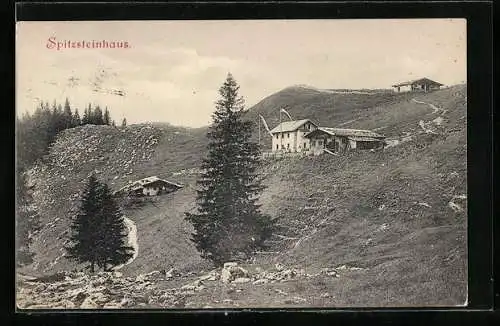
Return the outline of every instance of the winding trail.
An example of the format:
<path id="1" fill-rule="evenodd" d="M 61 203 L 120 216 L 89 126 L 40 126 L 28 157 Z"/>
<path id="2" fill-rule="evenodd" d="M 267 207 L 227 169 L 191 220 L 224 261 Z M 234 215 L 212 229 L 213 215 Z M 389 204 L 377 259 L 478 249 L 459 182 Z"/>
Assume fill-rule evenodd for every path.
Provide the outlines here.
<path id="1" fill-rule="evenodd" d="M 128 231 L 128 238 L 127 245 L 133 248 L 134 252 L 132 257 L 126 262 L 124 264 L 118 265 L 113 268 L 113 270 L 118 270 L 131 263 L 136 259 L 138 255 L 139 249 L 136 224 L 130 219 L 125 216 L 124 219 L 125 226 L 127 227 Z"/>
<path id="2" fill-rule="evenodd" d="M 413 102 L 420 104 L 428 105 L 434 111 L 431 113 L 436 113 L 442 110 L 444 114 L 444 110 L 443 109 L 438 107 L 433 104 L 427 102 L 419 101 L 415 99 L 412 99 Z"/>

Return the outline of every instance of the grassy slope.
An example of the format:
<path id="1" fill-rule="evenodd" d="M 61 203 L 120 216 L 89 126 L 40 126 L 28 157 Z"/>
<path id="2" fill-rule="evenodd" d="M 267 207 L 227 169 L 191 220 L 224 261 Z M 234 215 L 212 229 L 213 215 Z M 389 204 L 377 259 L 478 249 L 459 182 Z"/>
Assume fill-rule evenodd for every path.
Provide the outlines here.
<path id="1" fill-rule="evenodd" d="M 430 121 L 437 116 L 428 106 L 411 102 L 412 97 L 448 108 L 440 136 L 422 134 L 412 141 L 381 152 L 362 152 L 343 157 L 328 156 L 272 162 L 264 167 L 269 187 L 262 197 L 264 211 L 280 219 L 283 226 L 282 235 L 298 239 L 275 242 L 269 251 L 281 251 L 280 255 L 263 255 L 256 260 L 264 266 L 276 262 L 313 269 L 348 263 L 367 268 L 342 279 L 284 283 L 287 292 L 310 296 L 309 301 L 321 305 L 369 305 L 457 303 L 464 302 L 465 266 L 465 213 L 456 213 L 447 206 L 452 196 L 466 193 L 465 87 L 460 86 L 428 94 L 403 94 L 365 95 L 336 95 L 340 108 L 341 96 L 353 106 L 335 112 L 322 125 L 336 125 L 340 113 L 342 121 L 357 120 L 344 127 L 365 128 L 386 127 L 385 133 L 389 136 L 400 135 L 404 132 L 418 132 L 418 120 Z M 141 273 L 159 269 L 199 267 L 203 265 L 188 239 L 190 228 L 182 219 L 184 211 L 193 207 L 195 175 L 170 176 L 173 172 L 198 166 L 206 144 L 204 130 L 190 130 L 168 126 L 158 126 L 148 131 L 158 135 L 159 142 L 146 151 L 146 158 L 135 163 L 130 175 L 121 158 L 132 156 L 119 142 L 132 142 L 135 136 L 122 137 L 130 133 L 98 126 L 99 139 L 107 139 L 96 145 L 87 141 L 75 143 L 81 135 L 78 130 L 68 131 L 68 135 L 63 135 L 53 151 L 56 158 L 64 152 L 84 152 L 95 146 L 106 152 L 107 164 L 103 166 L 100 160 L 90 161 L 69 171 L 50 160 L 36 171 L 38 201 L 44 211 L 45 228 L 35 245 L 42 272 L 44 266 L 50 271 L 71 267 L 63 258 L 54 266 L 47 265 L 59 256 L 64 233 L 68 228 L 69 198 L 79 190 L 78 184 L 92 169 L 101 167 L 103 178 L 118 187 L 128 180 L 156 174 L 187 184 L 184 190 L 157 199 L 154 204 L 125 212 L 137 223 L 140 251 L 138 259 L 123 269 L 127 273 Z M 249 287 L 238 299 L 252 306 L 272 304 L 273 297 L 264 295 L 278 285 L 274 284 L 257 288 Z M 310 93 L 296 100 L 292 97 L 283 99 L 292 103 L 314 102 L 319 95 Z M 318 299 L 316 291 L 335 293 L 335 299 Z M 304 115 L 321 111 L 320 104 L 303 109 Z M 273 102 L 264 109 L 261 102 L 254 110 L 272 110 Z M 201 295 L 197 299 L 202 306 L 210 299 Z M 299 238 L 305 238 L 296 247 L 292 248 Z M 289 112 L 295 117 L 297 113 L 291 108 Z"/>
<path id="2" fill-rule="evenodd" d="M 415 140 L 380 152 L 361 152 L 342 157 L 324 156 L 320 158 L 279 162 L 268 167 L 272 176 L 267 182 L 273 187 L 277 184 L 291 191 L 266 193 L 263 199 L 265 207 L 280 217 L 284 226 L 289 229 L 287 236 L 302 238 L 308 235 L 296 248 L 282 250 L 294 246 L 298 239 L 282 242 L 279 247 L 283 254 L 271 260 L 315 269 L 324 266 L 347 264 L 367 268 L 369 270 L 339 285 L 329 284 L 322 290 L 347 291 L 341 299 L 346 304 L 432 304 L 441 303 L 456 304 L 465 302 L 466 264 L 466 201 L 453 200 L 465 209 L 461 212 L 454 212 L 448 205 L 453 196 L 466 194 L 466 173 L 465 88 L 459 87 L 418 97 L 449 110 L 444 116 L 446 120 L 439 135 L 419 134 Z M 426 114 L 422 117 L 429 121 L 438 115 Z M 359 121 L 359 125 L 371 123 L 371 121 Z M 418 109 L 421 104 L 412 103 Z"/>
<path id="3" fill-rule="evenodd" d="M 163 125 L 133 125 L 124 129 L 102 126 L 85 126 L 68 130 L 60 135 L 51 150 L 51 154 L 31 170 L 30 179 L 34 186 L 34 197 L 41 213 L 42 230 L 35 236 L 33 248 L 37 255 L 36 264 L 24 269 L 31 273 L 46 273 L 74 268 L 74 264 L 61 257 L 64 252 L 63 247 L 68 235 L 70 219 L 74 214 L 83 183 L 92 171 L 96 171 L 98 179 L 107 183 L 115 190 L 129 182 L 151 175 L 158 175 L 180 183 L 192 183 L 192 175 L 171 175 L 180 170 L 195 167 L 199 164 L 200 153 L 205 146 L 204 134 L 195 129 L 188 129 Z M 170 248 L 174 261 L 189 264 L 185 257 L 192 257 L 196 262 L 197 256 L 194 248 L 185 236 L 179 237 L 182 224 L 177 215 L 174 221 L 168 219 L 170 211 L 164 207 L 179 207 L 192 201 L 191 194 L 186 188 L 176 194 L 162 197 L 160 202 L 162 214 L 158 215 L 158 207 L 147 205 L 138 210 L 125 211 L 137 224 L 140 250 L 152 255 L 139 255 L 148 259 L 140 269 L 160 266 L 147 264 L 154 259 L 153 244 L 161 242 Z M 163 229 L 162 241 L 158 241 L 157 234 L 149 229 L 156 230 L 155 222 L 161 221 Z M 165 264 L 164 269 L 172 261 L 170 257 L 165 261 L 157 261 Z M 136 271 L 138 264 L 129 266 L 132 271 Z M 179 248 L 179 255 L 175 255 L 175 248 Z M 179 227 L 171 228 L 172 224 Z M 190 250 L 190 254 L 185 253 Z"/>
<path id="4" fill-rule="evenodd" d="M 282 227 L 279 235 L 288 237 L 272 244 L 267 253 L 258 256 L 255 263 L 246 267 L 252 271 L 256 265 L 270 270 L 275 262 L 290 267 L 304 268 L 309 273 L 316 273 L 322 268 L 343 265 L 359 267 L 363 270 L 342 272 L 339 279 L 325 276 L 257 286 L 242 283 L 235 286 L 217 285 L 187 299 L 191 306 L 231 307 L 370 306 L 441 306 L 460 305 L 466 303 L 467 275 L 466 217 L 467 202 L 452 197 L 466 194 L 466 122 L 465 87 L 460 86 L 430 94 L 416 95 L 419 99 L 449 110 L 442 116 L 445 121 L 439 130 L 439 135 L 415 134 L 413 140 L 379 152 L 359 152 L 340 157 L 326 156 L 302 159 L 287 159 L 269 162 L 264 169 L 268 188 L 261 197 L 264 211 L 279 219 Z M 425 105 L 404 101 L 399 105 L 386 105 L 376 108 L 384 122 L 392 123 L 394 135 L 409 131 L 419 133 L 418 120 L 428 121 L 440 115 Z M 368 115 L 358 121 L 359 127 L 373 123 Z M 448 206 L 452 200 L 464 209 L 457 213 Z M 396 117 L 401 124 L 399 129 L 390 117 Z M 396 112 L 398 107 L 404 108 L 401 112 Z"/>

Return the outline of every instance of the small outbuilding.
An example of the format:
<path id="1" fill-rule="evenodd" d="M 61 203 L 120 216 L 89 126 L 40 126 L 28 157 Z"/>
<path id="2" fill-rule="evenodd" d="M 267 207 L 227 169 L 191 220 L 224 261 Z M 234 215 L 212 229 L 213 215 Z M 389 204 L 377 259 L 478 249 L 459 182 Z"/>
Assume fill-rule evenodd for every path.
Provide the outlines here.
<path id="1" fill-rule="evenodd" d="M 440 89 L 443 84 L 426 78 L 415 79 L 417 80 L 408 81 L 404 82 L 393 85 L 392 86 L 396 92 L 407 92 L 409 91 L 414 92 L 421 91 L 426 92 Z"/>
<path id="2" fill-rule="evenodd" d="M 115 194 L 127 194 L 137 196 L 154 196 L 175 191 L 183 187 L 182 185 L 162 179 L 161 179 L 156 176 L 153 176 L 138 180 L 127 185 L 115 192 Z"/>
<path id="3" fill-rule="evenodd" d="M 338 128 L 319 127 L 319 128 L 309 133 L 305 137 L 310 140 L 312 154 L 318 155 L 322 153 L 326 150 L 335 153 L 340 153 L 355 149 L 363 150 L 383 148 L 385 144 L 385 136 L 379 134 L 369 130 L 350 129 Z"/>

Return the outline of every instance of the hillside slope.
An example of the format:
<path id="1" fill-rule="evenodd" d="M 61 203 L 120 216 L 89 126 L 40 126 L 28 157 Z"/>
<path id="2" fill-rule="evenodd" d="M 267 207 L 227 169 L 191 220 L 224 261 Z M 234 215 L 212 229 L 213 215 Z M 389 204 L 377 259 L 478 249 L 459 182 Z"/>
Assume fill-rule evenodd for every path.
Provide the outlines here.
<path id="1" fill-rule="evenodd" d="M 292 86 L 284 89 L 265 98 L 248 110 L 248 115 L 250 119 L 257 121 L 257 114 L 263 115 L 271 129 L 279 123 L 279 112 L 280 108 L 285 108 L 291 115 L 293 119 L 301 119 L 308 118 L 322 126 L 338 126 L 355 119 L 365 114 L 375 107 L 399 102 L 412 98 L 416 95 L 412 93 L 379 92 L 362 94 L 354 93 L 331 93 L 304 86 Z M 288 119 L 284 114 L 281 118 Z"/>
<path id="2" fill-rule="evenodd" d="M 37 255 L 36 263 L 26 268 L 33 273 L 44 273 L 70 269 L 77 267 L 71 262 L 65 259 L 63 247 L 68 237 L 70 220 L 78 207 L 78 200 L 87 178 L 91 173 L 95 173 L 98 179 L 109 184 L 114 191 L 130 182 L 152 175 L 157 175 L 181 183 L 186 183 L 186 188 L 178 192 L 178 196 L 173 195 L 160 198 L 162 207 L 179 207 L 192 201 L 189 191 L 189 180 L 193 179 L 191 174 L 182 173 L 183 170 L 197 167 L 201 158 L 200 154 L 205 146 L 205 137 L 198 130 L 162 125 L 133 125 L 123 128 L 104 126 L 85 125 L 81 127 L 66 130 L 60 134 L 46 157 L 28 172 L 29 182 L 33 188 L 33 196 L 40 213 L 42 228 L 34 237 L 33 249 Z M 149 210 L 155 203 L 136 209 L 125 210 L 125 214 L 138 223 L 139 246 L 146 254 L 158 240 L 148 228 L 154 226 L 154 221 L 165 221 L 162 225 L 167 226 L 166 232 L 161 235 L 169 240 L 165 242 L 168 248 L 179 248 L 178 261 L 182 261 L 187 257 L 198 257 L 186 235 L 179 237 L 185 241 L 179 243 L 178 227 L 169 227 L 179 221 L 168 221 L 166 216 L 158 217 L 154 209 Z M 151 252 L 151 257 L 141 254 L 135 264 L 140 263 L 142 258 L 154 259 L 155 253 Z M 188 199 L 183 197 L 185 192 L 189 192 Z M 185 250 L 192 250 L 187 256 Z M 166 214 L 166 209 L 159 209 Z"/>
<path id="3" fill-rule="evenodd" d="M 193 307 L 252 306 L 339 306 L 460 305 L 466 301 L 467 268 L 466 231 L 467 209 L 466 166 L 466 87 L 462 85 L 427 94 L 396 94 L 369 108 L 346 110 L 343 118 L 354 121 L 347 127 L 362 128 L 381 128 L 391 139 L 391 146 L 381 151 L 352 152 L 344 156 L 325 156 L 266 161 L 262 169 L 267 187 L 261 198 L 264 212 L 278 219 L 281 229 L 269 243 L 270 247 L 245 268 L 255 271 L 256 267 L 271 270 L 276 263 L 313 273 L 343 265 L 357 267 L 340 278 L 317 277 L 298 279 L 283 283 L 271 283 L 254 286 L 250 283 L 238 285 L 241 292 L 216 282 L 206 286 L 206 290 L 182 296 Z M 190 227 L 183 221 L 183 212 L 194 208 L 196 170 L 189 170 L 198 165 L 203 154 L 206 142 L 204 131 L 160 126 L 131 126 L 124 130 L 107 127 L 86 126 L 67 131 L 59 137 L 45 163 L 41 163 L 31 171 L 30 178 L 34 185 L 35 198 L 43 216 L 44 227 L 36 237 L 37 264 L 25 269 L 25 273 L 44 274 L 75 267 L 61 256 L 70 215 L 82 181 L 90 171 L 97 169 L 101 178 L 116 188 L 133 179 L 156 174 L 187 185 L 181 191 L 154 199 L 152 203 L 124 211 L 137 225 L 139 254 L 136 260 L 123 268 L 122 273 L 134 275 L 172 268 L 196 273 L 211 267 L 200 259 L 189 239 Z M 277 303 L 275 293 L 280 291 L 290 296 Z M 170 281 L 156 284 L 160 288 L 173 287 Z M 232 303 L 224 302 L 223 298 L 230 298 Z M 307 116 L 311 111 L 304 109 L 303 114 Z M 318 293 L 329 294 L 318 298 Z"/>

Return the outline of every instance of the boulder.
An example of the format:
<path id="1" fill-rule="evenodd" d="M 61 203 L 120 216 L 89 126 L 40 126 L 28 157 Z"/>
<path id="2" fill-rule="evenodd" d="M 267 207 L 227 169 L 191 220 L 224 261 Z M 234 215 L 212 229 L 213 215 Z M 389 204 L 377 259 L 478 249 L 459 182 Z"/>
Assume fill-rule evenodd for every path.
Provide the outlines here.
<path id="1" fill-rule="evenodd" d="M 80 306 L 81 309 L 94 309 L 99 308 L 99 305 L 95 302 L 89 297 L 87 297 L 82 303 Z"/>
<path id="2" fill-rule="evenodd" d="M 115 271 L 112 273 L 113 277 L 118 278 L 122 277 L 123 275 L 124 274 L 118 271 Z"/>
<path id="3" fill-rule="evenodd" d="M 233 265 L 229 265 L 228 267 L 223 268 L 221 274 L 221 278 L 222 282 L 227 283 L 229 283 L 233 281 L 238 278 L 242 277 L 243 278 L 248 277 L 248 271 L 244 269 L 241 267 Z"/>
<path id="4" fill-rule="evenodd" d="M 261 279 L 259 279 L 255 280 L 252 284 L 257 285 L 265 284 L 269 282 L 269 280 L 265 278 Z"/>
<path id="5" fill-rule="evenodd" d="M 251 281 L 251 279 L 246 277 L 239 277 L 235 279 L 234 279 L 233 283 L 247 283 Z"/>

